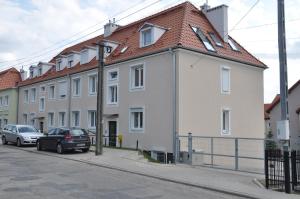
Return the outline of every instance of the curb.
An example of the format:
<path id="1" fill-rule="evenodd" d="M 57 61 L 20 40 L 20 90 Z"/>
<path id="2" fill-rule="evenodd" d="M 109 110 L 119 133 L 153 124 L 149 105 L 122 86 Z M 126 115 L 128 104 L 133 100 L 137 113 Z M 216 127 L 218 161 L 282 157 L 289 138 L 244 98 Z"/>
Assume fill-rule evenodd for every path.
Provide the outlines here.
<path id="1" fill-rule="evenodd" d="M 17 150 L 21 150 L 27 152 L 41 155 L 45 155 L 62 159 L 69 160 L 86 164 L 103 168 L 120 171 L 123 172 L 133 174 L 140 176 L 148 177 L 149 178 L 156 179 L 164 181 L 183 185 L 198 188 L 229 195 L 246 198 L 251 199 L 261 199 L 260 197 L 246 193 L 239 192 L 225 189 L 217 187 L 213 187 L 201 184 L 195 184 L 188 182 L 164 177 L 155 175 L 152 175 L 141 172 L 134 171 L 118 167 L 113 166 L 108 164 L 101 164 L 88 161 L 84 160 L 77 160 L 72 158 L 64 157 L 57 155 L 36 151 L 32 151 L 20 148 L 16 148 Z"/>

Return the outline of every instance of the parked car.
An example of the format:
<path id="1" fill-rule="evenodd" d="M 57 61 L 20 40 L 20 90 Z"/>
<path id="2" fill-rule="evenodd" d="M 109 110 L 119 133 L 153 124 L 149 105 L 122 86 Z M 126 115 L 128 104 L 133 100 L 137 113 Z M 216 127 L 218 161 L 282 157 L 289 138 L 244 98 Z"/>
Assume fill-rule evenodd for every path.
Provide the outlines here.
<path id="1" fill-rule="evenodd" d="M 91 144 L 90 139 L 88 134 L 84 129 L 76 128 L 56 128 L 49 130 L 49 131 L 45 136 L 41 137 L 37 140 L 37 150 L 55 150 L 60 154 L 64 153 L 66 151 L 75 150 L 79 149 L 83 152 L 88 152 Z"/>
<path id="2" fill-rule="evenodd" d="M 2 144 L 7 144 L 8 142 L 15 143 L 19 147 L 23 145 L 35 145 L 38 138 L 44 135 L 37 130 L 37 129 L 32 126 L 28 125 L 17 125 L 7 124 L 9 125 L 5 125 L 2 131 L 1 136 L 2 140 Z"/>

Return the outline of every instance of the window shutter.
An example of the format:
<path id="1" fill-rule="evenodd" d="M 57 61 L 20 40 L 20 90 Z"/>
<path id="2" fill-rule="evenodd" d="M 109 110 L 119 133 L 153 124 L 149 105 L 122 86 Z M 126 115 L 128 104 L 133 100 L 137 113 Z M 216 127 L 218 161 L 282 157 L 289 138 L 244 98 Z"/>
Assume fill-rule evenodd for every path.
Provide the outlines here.
<path id="1" fill-rule="evenodd" d="M 62 97 L 66 96 L 67 94 L 67 82 L 62 82 L 60 83 L 59 84 L 59 96 Z"/>

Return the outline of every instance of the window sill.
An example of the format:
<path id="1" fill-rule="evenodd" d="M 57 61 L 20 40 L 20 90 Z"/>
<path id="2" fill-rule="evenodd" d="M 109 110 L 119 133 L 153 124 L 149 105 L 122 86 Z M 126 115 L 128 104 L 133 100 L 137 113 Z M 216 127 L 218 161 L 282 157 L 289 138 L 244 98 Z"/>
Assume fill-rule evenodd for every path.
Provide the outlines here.
<path id="1" fill-rule="evenodd" d="M 144 133 L 144 129 L 132 129 L 131 128 L 130 133 Z"/>
<path id="2" fill-rule="evenodd" d="M 131 92 L 140 91 L 144 91 L 145 89 L 144 85 L 143 87 L 134 87 L 130 89 Z"/>

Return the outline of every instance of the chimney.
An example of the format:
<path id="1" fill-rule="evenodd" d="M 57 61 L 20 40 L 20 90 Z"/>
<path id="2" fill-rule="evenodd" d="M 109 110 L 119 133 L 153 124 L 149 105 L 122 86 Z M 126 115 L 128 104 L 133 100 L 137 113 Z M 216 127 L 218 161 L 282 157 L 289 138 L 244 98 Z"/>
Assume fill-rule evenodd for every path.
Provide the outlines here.
<path id="1" fill-rule="evenodd" d="M 202 11 L 206 16 L 210 22 L 211 23 L 222 38 L 224 42 L 228 42 L 228 6 L 224 4 L 213 8 L 211 8 L 206 4 L 204 4 L 201 8 Z"/>
<path id="2" fill-rule="evenodd" d="M 25 70 L 21 69 L 20 72 L 22 81 L 24 81 L 27 77 L 27 72 Z"/>
<path id="3" fill-rule="evenodd" d="M 111 35 L 119 26 L 120 25 L 115 24 L 115 19 L 114 17 L 112 23 L 110 19 L 109 22 L 110 23 L 105 24 L 104 27 L 104 37 L 107 37 Z"/>

